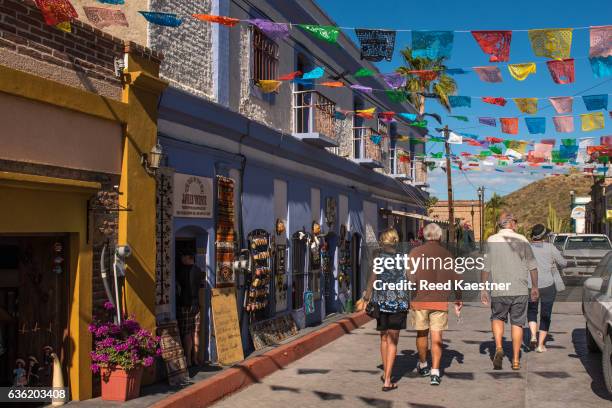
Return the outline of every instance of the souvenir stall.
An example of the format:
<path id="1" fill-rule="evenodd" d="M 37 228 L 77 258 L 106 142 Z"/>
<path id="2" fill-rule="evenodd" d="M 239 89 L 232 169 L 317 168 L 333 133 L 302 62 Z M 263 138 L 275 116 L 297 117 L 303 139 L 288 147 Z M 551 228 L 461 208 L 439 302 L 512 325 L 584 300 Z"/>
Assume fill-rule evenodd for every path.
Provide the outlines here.
<path id="1" fill-rule="evenodd" d="M 338 284 L 338 302 L 340 307 L 340 311 L 347 313 L 352 312 L 353 308 L 353 303 L 351 287 L 352 283 L 352 271 L 351 248 L 350 234 L 347 234 L 346 227 L 345 225 L 341 225 L 338 247 L 338 274 L 337 278 Z"/>

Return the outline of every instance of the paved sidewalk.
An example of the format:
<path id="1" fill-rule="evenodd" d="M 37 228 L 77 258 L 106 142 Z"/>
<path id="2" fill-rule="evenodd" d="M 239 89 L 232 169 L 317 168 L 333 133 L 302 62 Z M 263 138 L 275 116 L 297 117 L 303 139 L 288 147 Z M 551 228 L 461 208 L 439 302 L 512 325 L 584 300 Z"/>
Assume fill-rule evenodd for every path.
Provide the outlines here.
<path id="1" fill-rule="evenodd" d="M 335 407 L 411 407 L 415 408 L 466 407 L 474 408 L 539 407 L 572 407 L 599 408 L 611 405 L 604 388 L 601 372 L 601 355 L 587 353 L 584 336 L 584 321 L 579 303 L 556 303 L 551 327 L 553 340 L 549 342 L 548 352 L 543 354 L 528 352 L 523 354 L 521 372 L 513 372 L 507 357 L 502 371 L 493 371 L 490 357 L 495 347 L 490 333 L 489 308 L 476 304 L 468 304 L 464 309 L 462 322 L 458 324 L 453 316 L 446 336 L 443 363 L 443 381 L 440 387 L 429 386 L 429 379 L 416 377 L 415 332 L 410 330 L 401 333 L 398 356 L 394 373 L 399 379 L 399 390 L 388 392 L 381 392 L 380 374 L 379 339 L 372 322 L 265 378 L 260 382 L 217 403 L 214 408 Z M 510 343 L 505 343 L 506 354 L 510 355 Z"/>

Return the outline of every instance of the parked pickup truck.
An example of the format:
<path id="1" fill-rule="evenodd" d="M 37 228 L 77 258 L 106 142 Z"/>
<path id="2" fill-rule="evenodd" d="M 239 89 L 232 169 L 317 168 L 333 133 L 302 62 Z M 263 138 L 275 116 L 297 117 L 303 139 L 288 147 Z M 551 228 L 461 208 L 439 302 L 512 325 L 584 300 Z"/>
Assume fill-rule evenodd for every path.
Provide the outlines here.
<path id="1" fill-rule="evenodd" d="M 561 250 L 562 254 L 570 263 L 563 269 L 562 274 L 565 278 L 572 277 L 588 277 L 592 275 L 597 265 L 612 248 L 610 241 L 606 235 L 600 234 L 575 234 L 567 236 Z"/>
<path id="2" fill-rule="evenodd" d="M 612 397 L 612 277 L 612 252 L 605 256 L 595 269 L 592 277 L 585 280 L 583 290 L 582 310 L 586 321 L 586 339 L 588 350 L 594 353 L 602 351 L 602 367 L 604 380 L 608 392 Z"/>

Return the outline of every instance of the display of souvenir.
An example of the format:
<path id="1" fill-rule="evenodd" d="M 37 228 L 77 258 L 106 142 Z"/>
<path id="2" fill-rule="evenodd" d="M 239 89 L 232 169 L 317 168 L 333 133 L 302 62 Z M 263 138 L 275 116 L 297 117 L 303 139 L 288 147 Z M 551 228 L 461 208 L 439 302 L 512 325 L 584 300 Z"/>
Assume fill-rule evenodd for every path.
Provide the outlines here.
<path id="1" fill-rule="evenodd" d="M 274 257 L 274 274 L 275 280 L 274 284 L 275 300 L 276 311 L 279 312 L 287 309 L 287 300 L 288 286 L 287 279 L 286 256 L 286 245 L 277 245 L 275 246 Z"/>
<path id="2" fill-rule="evenodd" d="M 351 260 L 350 241 L 346 239 L 346 229 L 344 225 L 342 225 L 338 249 L 338 285 L 339 293 L 338 297 L 344 308 L 348 312 L 350 308 L 348 304 L 351 300 L 351 278 L 352 273 L 351 264 Z"/>
<path id="3" fill-rule="evenodd" d="M 270 285 L 272 276 L 270 235 L 266 230 L 258 229 L 248 233 L 248 247 L 252 262 L 250 273 L 247 280 L 247 295 L 245 298 L 245 307 L 246 311 L 251 313 L 260 312 L 267 309 L 269 303 Z"/>
<path id="4" fill-rule="evenodd" d="M 327 225 L 331 230 L 336 221 L 336 216 L 337 210 L 336 212 L 337 205 L 335 197 L 326 197 L 325 204 L 325 220 Z"/>
<path id="5" fill-rule="evenodd" d="M 279 218 L 276 221 L 275 226 L 275 230 L 277 235 L 279 235 L 283 234 L 286 230 L 285 224 L 284 221 Z"/>
<path id="6" fill-rule="evenodd" d="M 217 176 L 217 203 L 216 207 L 217 211 L 216 240 L 216 284 L 221 286 L 229 284 L 233 284 L 235 280 L 232 265 L 235 255 L 235 243 L 234 220 L 235 215 L 234 208 L 234 181 L 229 178 L 221 176 Z"/>
<path id="7" fill-rule="evenodd" d="M 13 386 L 22 387 L 27 385 L 27 372 L 25 368 L 26 365 L 24 360 L 20 358 L 15 361 L 15 369 L 13 369 Z"/>

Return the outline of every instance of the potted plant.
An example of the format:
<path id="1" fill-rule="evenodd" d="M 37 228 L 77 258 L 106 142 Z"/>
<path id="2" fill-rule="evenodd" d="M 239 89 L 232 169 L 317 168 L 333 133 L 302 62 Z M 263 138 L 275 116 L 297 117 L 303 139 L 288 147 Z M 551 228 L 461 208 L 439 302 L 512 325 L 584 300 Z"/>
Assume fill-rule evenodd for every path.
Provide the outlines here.
<path id="1" fill-rule="evenodd" d="M 91 366 L 92 372 L 101 374 L 101 394 L 103 400 L 120 401 L 126 401 L 140 396 L 140 389 L 143 367 L 148 367 L 153 365 L 156 356 L 161 355 L 161 350 L 158 337 L 152 335 L 148 330 L 141 328 L 138 322 L 130 317 L 119 324 L 95 321 L 89 325 L 89 330 L 94 337 L 95 350 L 91 352 L 92 362 Z M 112 309 L 113 305 L 108 302 L 104 305 L 108 309 Z"/>

